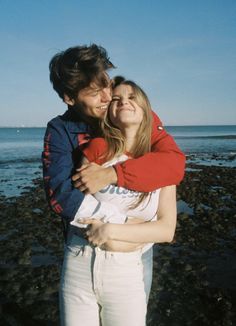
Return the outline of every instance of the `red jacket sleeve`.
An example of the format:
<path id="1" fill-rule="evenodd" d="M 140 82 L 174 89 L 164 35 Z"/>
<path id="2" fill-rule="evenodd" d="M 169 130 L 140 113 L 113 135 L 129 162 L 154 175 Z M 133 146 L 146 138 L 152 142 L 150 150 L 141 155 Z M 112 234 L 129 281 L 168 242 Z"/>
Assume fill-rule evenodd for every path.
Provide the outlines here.
<path id="1" fill-rule="evenodd" d="M 94 162 L 101 165 L 102 164 L 106 161 L 105 158 L 105 156 L 107 152 L 107 144 L 104 138 L 98 138 L 100 137 L 92 139 L 88 144 L 87 143 L 84 149 L 83 147 L 83 153 L 86 158 L 87 158 L 89 162 Z"/>
<path id="2" fill-rule="evenodd" d="M 133 190 L 147 192 L 169 185 L 179 184 L 184 175 L 185 161 L 185 156 L 178 147 L 173 138 L 164 129 L 160 120 L 154 112 L 153 113 L 152 149 L 152 152 L 148 153 L 137 159 L 131 159 L 123 163 L 115 165 L 118 178 L 118 185 Z"/>

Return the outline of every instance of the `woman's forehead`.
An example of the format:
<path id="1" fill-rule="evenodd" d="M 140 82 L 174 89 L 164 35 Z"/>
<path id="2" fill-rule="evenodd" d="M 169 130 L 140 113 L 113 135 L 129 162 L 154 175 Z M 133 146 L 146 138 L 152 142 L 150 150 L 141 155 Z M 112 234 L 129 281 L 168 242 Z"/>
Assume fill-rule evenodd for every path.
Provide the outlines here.
<path id="1" fill-rule="evenodd" d="M 120 84 L 122 85 L 118 85 L 113 91 L 113 94 L 117 94 L 115 95 L 122 94 L 128 94 L 133 93 L 133 89 L 130 85 Z"/>

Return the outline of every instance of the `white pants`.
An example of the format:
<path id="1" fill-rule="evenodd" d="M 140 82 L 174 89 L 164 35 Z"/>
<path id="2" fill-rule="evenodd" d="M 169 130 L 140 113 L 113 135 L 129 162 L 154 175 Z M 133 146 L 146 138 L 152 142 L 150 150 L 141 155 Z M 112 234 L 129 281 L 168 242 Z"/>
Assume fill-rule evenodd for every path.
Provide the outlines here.
<path id="1" fill-rule="evenodd" d="M 65 255 L 62 269 L 60 295 L 61 326 L 99 326 L 99 319 L 101 319 L 102 326 L 144 326 L 147 306 L 143 278 L 143 266 L 141 258 L 142 254 L 140 250 L 138 251 L 126 253 L 110 252 L 91 247 L 87 241 L 77 236 L 73 236 L 65 251 Z"/>

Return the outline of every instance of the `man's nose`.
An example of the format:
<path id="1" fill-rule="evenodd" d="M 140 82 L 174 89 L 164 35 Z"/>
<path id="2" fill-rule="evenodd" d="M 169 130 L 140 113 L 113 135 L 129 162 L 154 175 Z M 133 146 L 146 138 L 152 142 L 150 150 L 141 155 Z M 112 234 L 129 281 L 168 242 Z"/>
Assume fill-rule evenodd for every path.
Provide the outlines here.
<path id="1" fill-rule="evenodd" d="M 102 102 L 110 102 L 112 98 L 111 95 L 111 88 L 109 87 L 105 88 L 101 91 L 101 98 Z"/>

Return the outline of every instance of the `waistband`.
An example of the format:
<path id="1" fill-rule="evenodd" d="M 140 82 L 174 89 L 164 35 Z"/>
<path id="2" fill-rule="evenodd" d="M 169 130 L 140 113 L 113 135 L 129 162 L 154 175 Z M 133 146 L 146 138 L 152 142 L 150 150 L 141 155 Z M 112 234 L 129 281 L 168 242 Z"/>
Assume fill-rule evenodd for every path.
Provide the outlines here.
<path id="1" fill-rule="evenodd" d="M 87 246 L 87 250 L 85 251 L 91 251 L 95 250 L 98 253 L 104 253 L 107 255 L 123 256 L 124 254 L 128 256 L 126 257 L 132 256 L 138 254 L 143 254 L 150 249 L 153 245 L 153 243 L 149 243 L 144 245 L 143 247 L 133 251 L 122 252 L 114 251 L 110 251 L 103 249 L 99 247 L 93 246 L 91 243 L 87 242 L 83 244 L 86 248 Z M 71 226 L 69 230 L 68 237 L 69 235 L 68 240 L 70 237 L 70 240 L 73 236 L 78 237 L 78 241 L 79 243 L 79 238 L 85 239 L 87 241 L 87 237 L 86 233 L 87 229 L 86 228 L 82 228 Z"/>
<path id="2" fill-rule="evenodd" d="M 76 226 L 70 225 L 68 231 L 68 237 L 70 237 L 74 235 L 84 239 L 87 239 L 87 237 L 86 233 L 88 229 L 86 228 L 80 228 Z"/>
<path id="3" fill-rule="evenodd" d="M 93 251 L 94 249 L 96 255 L 102 257 L 106 258 L 104 259 L 114 258 L 122 260 L 127 260 L 128 262 L 133 258 L 140 258 L 141 260 L 142 253 L 142 249 L 139 249 L 135 251 L 127 252 L 120 252 L 110 251 L 104 250 L 98 247 L 93 248 Z"/>

